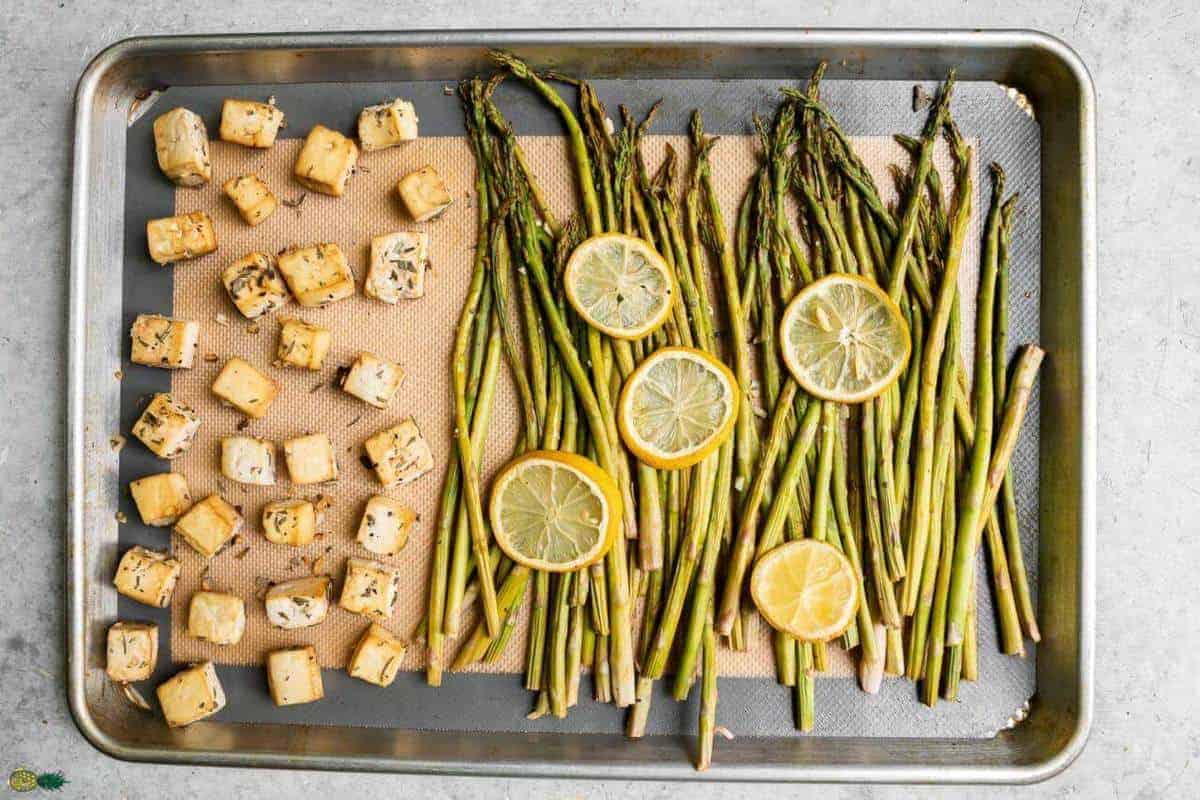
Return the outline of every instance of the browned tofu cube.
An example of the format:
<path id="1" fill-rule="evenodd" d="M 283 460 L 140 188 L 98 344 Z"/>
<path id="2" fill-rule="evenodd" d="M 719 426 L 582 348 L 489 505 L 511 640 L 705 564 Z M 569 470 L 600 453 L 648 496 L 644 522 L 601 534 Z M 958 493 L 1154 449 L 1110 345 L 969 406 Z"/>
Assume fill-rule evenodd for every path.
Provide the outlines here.
<path id="1" fill-rule="evenodd" d="M 358 122 L 359 141 L 364 152 L 388 148 L 409 141 L 415 140 L 418 136 L 418 120 L 413 103 L 397 98 L 389 102 L 364 108 L 360 114 Z"/>
<path id="2" fill-rule="evenodd" d="M 278 387 L 275 382 L 261 373 L 246 361 L 236 356 L 228 360 L 212 385 L 213 393 L 230 405 L 250 417 L 259 418 L 265 416 L 270 405 L 278 393 Z"/>
<path id="3" fill-rule="evenodd" d="M 193 505 L 176 523 L 174 529 L 181 537 L 199 553 L 209 559 L 221 550 L 242 529 L 243 517 L 236 509 L 217 494 L 213 494 Z"/>
<path id="4" fill-rule="evenodd" d="M 212 221 L 208 214 L 201 210 L 175 216 L 149 220 L 146 225 L 147 240 L 150 257 L 158 264 L 164 265 L 205 255 L 217 250 L 217 241 Z"/>
<path id="5" fill-rule="evenodd" d="M 400 366 L 368 352 L 361 352 L 349 369 L 340 374 L 339 382 L 344 391 L 377 408 L 387 408 L 398 390 L 404 376 L 404 371 Z"/>
<path id="6" fill-rule="evenodd" d="M 168 369 L 191 368 L 198 345 L 199 325 L 195 322 L 169 318 L 161 315 L 141 314 L 136 317 L 130 331 L 131 343 L 131 361 L 137 364 Z"/>
<path id="7" fill-rule="evenodd" d="M 277 650 L 268 654 L 266 664 L 268 683 L 273 701 L 279 706 L 309 703 L 321 699 L 324 695 L 320 669 L 314 647 L 310 645 Z"/>
<path id="8" fill-rule="evenodd" d="M 371 623 L 356 644 L 346 669 L 350 676 L 384 687 L 388 686 L 394 681 L 407 649 L 405 643 L 389 631 L 376 623 Z"/>
<path id="9" fill-rule="evenodd" d="M 129 486 L 131 494 L 143 523 L 150 526 L 161 527 L 173 524 L 191 505 L 190 492 L 185 478 L 179 473 L 170 472 L 151 475 L 131 481 Z"/>
<path id="10" fill-rule="evenodd" d="M 425 222 L 441 214 L 453 202 L 441 177 L 432 166 L 426 166 L 402 177 L 397 184 L 397 190 L 406 209 L 413 220 L 417 222 Z"/>
<path id="11" fill-rule="evenodd" d="M 367 456 L 380 482 L 385 486 L 407 484 L 433 469 L 433 459 L 430 449 L 415 422 L 410 418 L 369 438 L 364 444 Z"/>
<path id="12" fill-rule="evenodd" d="M 381 495 L 376 495 L 369 499 L 359 527 L 356 539 L 364 548 L 373 553 L 381 555 L 395 555 L 404 548 L 418 516 L 414 510 L 391 498 Z"/>
<path id="13" fill-rule="evenodd" d="M 385 619 L 392 615 L 399 588 L 400 574 L 398 569 L 382 563 L 366 559 L 348 558 L 342 592 L 339 601 L 341 607 L 351 612 L 374 618 Z"/>
<path id="14" fill-rule="evenodd" d="M 269 486 L 275 484 L 275 446 L 272 442 L 248 436 L 223 437 L 221 444 L 221 471 L 224 476 L 238 483 Z"/>
<path id="15" fill-rule="evenodd" d="M 402 299 L 414 299 L 423 296 L 425 275 L 429 265 L 428 250 L 428 233 L 398 232 L 372 238 L 369 270 L 364 283 L 364 295 L 393 305 Z"/>
<path id="16" fill-rule="evenodd" d="M 328 576 L 313 576 L 291 580 L 276 584 L 269 589 L 264 600 L 268 621 L 273 625 L 282 629 L 298 629 L 319 624 L 326 618 L 329 607 L 329 596 L 331 581 Z"/>
<path id="17" fill-rule="evenodd" d="M 165 392 L 155 395 L 132 429 L 133 435 L 143 442 L 147 448 L 161 458 L 170 459 L 180 456 L 190 446 L 200 425 L 200 420 L 193 409 Z"/>
<path id="18" fill-rule="evenodd" d="M 300 319 L 281 319 L 280 336 L 277 354 L 277 358 L 280 364 L 314 370 L 320 370 L 331 345 L 331 333 L 328 329 L 306 323 Z"/>
<path id="19" fill-rule="evenodd" d="M 264 181 L 254 174 L 250 174 L 231 178 L 222 185 L 223 192 L 234 204 L 243 220 L 250 226 L 256 226 L 269 217 L 276 209 L 278 204 L 277 199 Z"/>
<path id="20" fill-rule="evenodd" d="M 288 291 L 273 256 L 259 252 L 251 252 L 226 268 L 222 273 L 222 281 L 233 303 L 246 318 L 256 319 L 286 304 L 288 297 Z"/>
<path id="21" fill-rule="evenodd" d="M 284 441 L 285 460 L 291 480 L 294 484 L 303 485 L 332 481 L 338 477 L 338 467 L 331 441 L 325 433 L 317 433 Z"/>
<path id="22" fill-rule="evenodd" d="M 202 119 L 191 111 L 180 106 L 157 117 L 153 125 L 156 153 L 159 166 L 166 177 L 178 185 L 192 187 L 207 183 L 211 178 L 211 165 L 206 127 Z"/>
<path id="23" fill-rule="evenodd" d="M 294 165 L 294 175 L 298 182 L 314 191 L 333 196 L 343 196 L 348 181 L 353 174 L 359 151 L 354 141 L 338 132 L 318 124 L 309 133 Z"/>
<path id="24" fill-rule="evenodd" d="M 278 265 L 292 293 L 300 305 L 310 307 L 321 307 L 353 295 L 355 291 L 354 278 L 340 247 L 334 243 L 322 243 L 309 246 L 289 249 L 278 256 Z"/>
<path id="25" fill-rule="evenodd" d="M 106 672 L 110 679 L 119 683 L 126 683 L 148 679 L 152 675 L 157 663 L 158 645 L 158 629 L 156 624 L 118 621 L 110 627 L 107 634 L 107 649 Z"/>
<path id="26" fill-rule="evenodd" d="M 224 141 L 240 144 L 248 147 L 263 148 L 271 148 L 285 119 L 283 112 L 271 104 L 228 98 L 223 101 L 219 137 Z"/>
<path id="27" fill-rule="evenodd" d="M 311 501 L 300 499 L 286 499 L 269 503 L 263 508 L 262 521 L 265 539 L 274 543 L 292 546 L 301 546 L 311 543 L 315 538 L 317 519 L 316 509 Z"/>
<path id="28" fill-rule="evenodd" d="M 238 643 L 244 634 L 246 623 L 245 604 L 242 598 L 226 593 L 211 591 L 199 591 L 193 594 L 189 606 L 187 628 L 189 636 L 219 645 L 232 645 Z"/>
<path id="29" fill-rule="evenodd" d="M 226 705 L 226 697 L 212 661 L 206 661 L 181 671 L 158 687 L 157 694 L 164 716 L 169 727 L 181 727 L 215 714 Z"/>
<path id="30" fill-rule="evenodd" d="M 114 584 L 118 592 L 146 605 L 164 608 L 168 606 L 181 570 L 180 562 L 164 552 L 155 551 L 135 545 L 125 552 L 118 566 L 114 580 Z"/>

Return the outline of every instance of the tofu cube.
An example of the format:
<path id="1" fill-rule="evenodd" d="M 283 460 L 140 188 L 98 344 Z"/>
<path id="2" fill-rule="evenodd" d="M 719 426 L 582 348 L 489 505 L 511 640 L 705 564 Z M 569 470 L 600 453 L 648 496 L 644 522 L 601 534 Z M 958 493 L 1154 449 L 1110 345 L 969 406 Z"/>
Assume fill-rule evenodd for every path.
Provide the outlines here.
<path id="1" fill-rule="evenodd" d="M 399 588 L 400 576 L 399 570 L 383 563 L 366 559 L 348 558 L 339 605 L 348 611 L 370 617 L 385 619 L 392 615 Z"/>
<path id="2" fill-rule="evenodd" d="M 320 370 L 331 346 L 331 332 L 327 329 L 296 319 L 281 319 L 280 336 L 277 354 L 278 361 L 282 364 L 313 370 Z"/>
<path id="3" fill-rule="evenodd" d="M 167 472 L 147 476 L 130 482 L 129 489 L 143 523 L 150 526 L 162 527 L 171 525 L 191 506 L 192 502 L 187 482 L 181 473 Z"/>
<path id="4" fill-rule="evenodd" d="M 224 476 L 239 483 L 255 485 L 274 485 L 276 477 L 275 460 L 275 446 L 272 442 L 247 436 L 233 436 L 222 438 L 221 472 Z"/>
<path id="5" fill-rule="evenodd" d="M 398 390 L 404 376 L 404 371 L 400 366 L 368 352 L 361 352 L 349 369 L 339 375 L 339 384 L 346 392 L 377 408 L 387 408 Z"/>
<path id="6" fill-rule="evenodd" d="M 244 222 L 251 226 L 256 226 L 269 217 L 278 208 L 278 201 L 265 182 L 253 173 L 228 179 L 222 186 L 223 192 L 233 202 Z"/>
<path id="7" fill-rule="evenodd" d="M 161 458 L 170 459 L 180 456 L 190 446 L 200 425 L 200 420 L 193 409 L 166 393 L 157 393 L 132 428 L 133 435 L 143 442 L 149 450 Z"/>
<path id="8" fill-rule="evenodd" d="M 166 721 L 169 727 L 182 727 L 214 714 L 221 710 L 226 704 L 226 697 L 212 661 L 206 661 L 181 671 L 157 688 L 157 696 Z"/>
<path id="9" fill-rule="evenodd" d="M 271 697 L 277 706 L 283 706 L 308 703 L 321 699 L 324 695 L 320 669 L 314 647 L 310 645 L 273 651 L 266 656 L 266 668 Z"/>
<path id="10" fill-rule="evenodd" d="M 269 503 L 263 509 L 262 520 L 265 538 L 273 543 L 294 546 L 302 546 L 311 543 L 315 538 L 317 515 L 314 504 L 309 501 L 301 499 L 286 499 Z"/>
<path id="11" fill-rule="evenodd" d="M 430 449 L 415 422 L 410 418 L 369 438 L 364 444 L 367 457 L 379 480 L 385 486 L 406 484 L 418 478 L 433 468 L 433 459 Z"/>
<path id="12" fill-rule="evenodd" d="M 278 392 L 278 385 L 241 358 L 233 357 L 228 360 L 212 385 L 212 392 L 230 405 L 252 418 L 260 418 L 264 416 Z"/>
<path id="13" fill-rule="evenodd" d="M 394 681 L 406 651 L 406 644 L 392 633 L 376 623 L 371 623 L 356 644 L 346 669 L 350 676 L 384 687 L 388 686 Z"/>
<path id="14" fill-rule="evenodd" d="M 188 614 L 188 634 L 192 637 L 219 645 L 228 645 L 237 644 L 243 636 L 246 625 L 245 603 L 241 598 L 231 594 L 209 591 L 197 591 L 191 598 Z"/>
<path id="15" fill-rule="evenodd" d="M 373 553 L 383 555 L 393 555 L 398 553 L 405 547 L 412 529 L 418 517 L 415 511 L 386 496 L 376 495 L 368 501 L 358 529 L 357 540 L 364 548 Z"/>
<path id="16" fill-rule="evenodd" d="M 271 148 L 285 119 L 285 114 L 272 104 L 228 98 L 223 102 L 219 136 L 221 140 L 256 148 Z"/>
<path id="17" fill-rule="evenodd" d="M 426 166 L 418 170 L 407 174 L 400 179 L 397 185 L 397 190 L 404 205 L 411 218 L 417 222 L 425 222 L 439 215 L 451 204 L 452 200 L 441 177 L 432 166 Z"/>
<path id="18" fill-rule="evenodd" d="M 384 149 L 418 138 L 418 121 L 413 103 L 397 98 L 386 103 L 365 107 L 360 114 L 358 122 L 358 138 L 364 152 Z"/>
<path id="19" fill-rule="evenodd" d="M 272 625 L 284 629 L 295 629 L 313 626 L 321 622 L 325 619 L 329 609 L 330 578 L 326 576 L 313 576 L 279 583 L 270 588 L 265 597 L 265 607 L 268 620 Z"/>
<path id="20" fill-rule="evenodd" d="M 125 683 L 148 679 L 152 675 L 157 663 L 158 645 L 158 629 L 156 624 L 118 621 L 110 627 L 107 634 L 107 648 L 106 673 L 114 682 Z"/>
<path id="21" fill-rule="evenodd" d="M 243 518 L 239 511 L 218 495 L 213 494 L 195 504 L 176 522 L 174 530 L 201 555 L 210 558 L 217 553 L 240 531 L 243 524 Z"/>
<path id="22" fill-rule="evenodd" d="M 209 155 L 209 145 L 206 127 L 201 117 L 186 108 L 177 107 L 157 117 L 154 122 L 153 128 L 158 165 L 166 177 L 180 186 L 191 187 L 202 185 L 211 179 L 211 161 Z"/>
<path id="23" fill-rule="evenodd" d="M 294 175 L 297 181 L 313 191 L 338 197 L 343 195 L 348 181 L 353 174 L 359 151 L 354 141 L 338 132 L 319 124 L 314 126 L 308 135 L 294 165 Z"/>
<path id="24" fill-rule="evenodd" d="M 147 549 L 140 546 L 134 546 L 125 552 L 119 563 L 114 580 L 114 584 L 118 592 L 134 600 L 150 606 L 164 608 L 168 606 L 181 570 L 181 563 L 167 553 Z"/>
<path id="25" fill-rule="evenodd" d="M 336 480 L 338 476 L 338 467 L 331 442 L 328 436 L 322 432 L 284 441 L 285 460 L 291 481 L 295 484 L 304 485 Z"/>
<path id="26" fill-rule="evenodd" d="M 180 215 L 149 220 L 146 225 L 147 243 L 150 257 L 158 264 L 164 265 L 205 255 L 217 250 L 217 241 L 212 220 L 203 210 Z"/>
<path id="27" fill-rule="evenodd" d="M 222 281 L 233 303 L 242 315 L 250 319 L 256 319 L 286 304 L 288 297 L 288 291 L 273 256 L 259 252 L 251 252 L 225 268 L 222 274 Z"/>
<path id="28" fill-rule="evenodd" d="M 278 265 L 290 290 L 300 305 L 308 307 L 321 307 L 353 295 L 355 291 L 354 277 L 339 246 L 335 243 L 322 243 L 304 247 L 290 248 L 278 256 Z"/>
<path id="29" fill-rule="evenodd" d="M 398 232 L 372 238 L 370 264 L 364 287 L 365 295 L 393 305 L 401 299 L 415 299 L 424 295 L 424 279 L 428 266 L 428 234 L 421 232 Z"/>
<path id="30" fill-rule="evenodd" d="M 131 361 L 137 364 L 168 369 L 191 368 L 198 345 L 199 326 L 196 322 L 174 319 L 158 315 L 140 314 L 135 319 L 130 331 L 131 341 Z"/>

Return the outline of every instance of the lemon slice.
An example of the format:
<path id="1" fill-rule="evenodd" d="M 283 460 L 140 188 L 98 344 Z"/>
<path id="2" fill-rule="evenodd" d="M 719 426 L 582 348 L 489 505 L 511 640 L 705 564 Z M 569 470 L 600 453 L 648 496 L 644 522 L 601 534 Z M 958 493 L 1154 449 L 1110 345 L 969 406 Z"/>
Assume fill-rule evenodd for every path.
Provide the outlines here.
<path id="1" fill-rule="evenodd" d="M 593 236 L 578 245 L 569 258 L 564 273 L 564 285 L 569 302 L 587 323 L 614 338 L 636 340 L 651 334 L 663 324 L 670 313 L 674 290 L 673 276 L 669 266 L 650 244 L 639 238 L 616 233 Z"/>
<path id="2" fill-rule="evenodd" d="M 698 463 L 724 442 L 732 432 L 740 400 L 740 394 L 733 374 L 723 363 L 703 351 L 682 347 L 666 347 L 652 354 L 629 376 L 621 393 L 618 412 L 618 425 L 623 441 L 641 462 L 660 469 L 679 469 Z"/>
<path id="3" fill-rule="evenodd" d="M 817 540 L 807 539 L 787 543 L 768 552 L 757 563 L 751 577 L 750 590 L 756 607 L 772 627 L 803 641 L 829 641 L 844 632 L 856 615 L 859 599 L 858 582 L 850 562 L 835 547 Z"/>
<path id="4" fill-rule="evenodd" d="M 782 318 L 780 335 L 783 358 L 798 383 L 811 394 L 823 399 L 844 403 L 858 403 L 877 396 L 895 380 L 907 362 L 911 348 L 908 327 L 899 309 L 883 290 L 871 281 L 859 276 L 839 273 L 818 280 L 801 291 L 788 305 Z"/>
<path id="5" fill-rule="evenodd" d="M 622 510 L 619 491 L 613 479 L 591 461 L 575 454 L 555 451 L 533 451 L 514 460 L 504 467 L 494 481 L 489 511 L 493 533 L 501 550 L 514 561 L 533 569 L 554 572 L 573 571 L 596 562 L 606 554 L 619 530 Z"/>

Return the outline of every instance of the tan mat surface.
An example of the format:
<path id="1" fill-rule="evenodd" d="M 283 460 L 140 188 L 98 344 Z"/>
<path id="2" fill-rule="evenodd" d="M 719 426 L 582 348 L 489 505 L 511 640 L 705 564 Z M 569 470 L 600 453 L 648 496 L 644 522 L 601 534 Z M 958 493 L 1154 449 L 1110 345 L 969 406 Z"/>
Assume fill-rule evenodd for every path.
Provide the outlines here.
<path id="1" fill-rule="evenodd" d="M 389 560 L 402 570 L 402 596 L 387 627 L 406 637 L 419 622 L 425 608 L 427 571 L 443 471 L 451 454 L 451 409 L 448 365 L 456 318 L 466 292 L 476 235 L 473 158 L 465 139 L 425 138 L 406 146 L 364 155 L 345 197 L 333 198 L 306 191 L 289 177 L 301 140 L 281 140 L 269 151 L 212 142 L 213 182 L 202 188 L 176 190 L 176 213 L 205 210 L 214 218 L 220 248 L 209 256 L 175 265 L 174 307 L 160 311 L 201 323 L 200 355 L 193 370 L 174 372 L 172 390 L 199 411 L 204 423 L 191 449 L 173 464 L 187 479 L 196 499 L 216 491 L 241 508 L 248 521 L 241 541 L 207 562 L 175 535 L 173 545 L 184 565 L 172 613 L 171 649 L 175 661 L 208 659 L 227 664 L 257 664 L 270 649 L 293 644 L 314 644 L 323 667 L 342 667 L 367 620 L 335 607 L 321 626 L 287 632 L 270 626 L 255 589 L 265 580 L 280 581 L 310 574 L 309 562 L 323 556 L 323 568 L 333 576 L 335 601 L 347 557 L 371 557 L 354 539 L 365 501 L 382 488 L 359 460 L 365 438 L 412 415 L 434 451 L 436 469 L 412 484 L 386 491 L 421 514 L 406 550 Z M 361 290 L 372 236 L 399 230 L 427 230 L 433 271 L 426 278 L 426 297 L 389 306 L 359 294 L 324 309 L 302 309 L 293 303 L 252 325 L 235 310 L 220 281 L 221 269 L 252 249 L 275 253 L 294 243 L 338 242 L 353 266 Z M 336 447 L 341 473 L 336 485 L 295 488 L 288 482 L 279 449 L 279 481 L 275 487 L 250 487 L 225 480 L 219 473 L 220 438 L 237 433 L 243 415 L 222 405 L 208 389 L 223 363 L 230 356 L 242 356 L 279 383 L 281 391 L 265 418 L 251 421 L 240 432 L 278 442 L 308 432 L 327 432 Z M 248 622 L 245 636 L 237 646 L 217 647 L 186 635 L 186 604 L 206 576 L 211 585 L 246 598 Z M 315 497 L 322 492 L 333 501 L 316 543 L 299 549 L 272 544 L 261 536 L 261 508 L 268 502 L 290 496 Z M 378 411 L 333 386 L 336 367 L 349 364 L 362 349 L 400 362 L 407 374 L 391 409 Z M 280 316 L 296 316 L 333 330 L 333 347 L 322 372 L 273 367 Z M 427 164 L 439 169 L 455 201 L 440 219 L 424 224 L 409 223 L 393 191 L 398 176 Z M 572 179 L 561 137 L 523 137 L 522 142 L 553 208 L 564 217 L 575 207 Z M 754 136 L 722 137 L 713 160 L 727 222 L 732 225 L 738 202 L 756 165 Z M 252 172 L 263 178 L 281 200 L 304 199 L 295 207 L 282 206 L 257 228 L 245 225 L 219 189 L 224 179 Z M 499 388 L 484 467 L 488 476 L 512 451 L 517 426 L 516 395 L 505 371 Z M 760 623 L 747 652 L 720 651 L 720 674 L 727 676 L 772 676 L 773 660 L 765 625 Z M 907 162 L 901 149 L 887 137 L 867 137 L 854 142 L 887 196 L 892 192 L 886 165 Z M 963 272 L 963 297 L 973 301 L 977 277 L 979 189 Z M 520 672 L 525 661 L 525 612 L 503 658 L 486 671 Z M 684 137 L 651 136 L 646 143 L 647 163 L 657 167 L 668 141 L 685 155 Z M 849 663 L 840 654 L 830 659 L 831 673 L 849 674 Z M 415 647 L 404 664 L 409 669 L 423 668 L 423 654 Z M 937 161 L 946 179 L 950 176 L 948 155 L 940 148 Z M 964 319 L 965 347 L 970 347 L 971 321 Z"/>

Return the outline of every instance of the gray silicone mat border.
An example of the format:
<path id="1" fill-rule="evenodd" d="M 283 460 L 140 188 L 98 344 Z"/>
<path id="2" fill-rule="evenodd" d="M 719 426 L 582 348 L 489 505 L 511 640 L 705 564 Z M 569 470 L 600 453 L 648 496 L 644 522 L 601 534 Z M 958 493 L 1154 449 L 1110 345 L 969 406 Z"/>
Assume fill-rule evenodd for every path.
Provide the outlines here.
<path id="1" fill-rule="evenodd" d="M 455 731 L 618 733 L 625 712 L 582 696 L 591 692 L 586 678 L 579 705 L 564 719 L 525 720 L 531 697 L 514 675 L 451 674 L 439 690 L 425 686 L 421 672 L 403 672 L 386 691 L 349 677 L 343 670 L 323 670 L 326 699 L 312 704 L 278 709 L 271 703 L 261 667 L 217 667 L 230 703 L 214 720 L 235 722 L 349 725 Z M 173 269 L 156 266 L 146 254 L 144 220 L 173 213 L 174 191 L 155 166 L 151 125 L 156 113 L 183 104 L 200 114 L 215 135 L 223 97 L 274 98 L 289 117 L 284 136 L 302 136 L 316 121 L 352 133 L 359 109 L 386 97 L 401 95 L 417 103 L 423 136 L 463 135 L 460 105 L 441 82 L 172 87 L 128 130 L 122 316 L 126 331 L 137 313 L 170 313 Z M 1009 724 L 1036 689 L 1035 652 L 1031 644 L 1024 660 L 999 655 L 989 590 L 980 586 L 980 683 L 963 683 L 959 703 L 941 703 L 935 711 L 920 705 L 909 682 L 889 679 L 877 697 L 862 694 L 852 679 L 818 679 L 815 736 L 981 738 Z M 979 139 L 978 163 L 999 161 L 1007 170 L 1010 190 L 1022 193 L 1020 218 L 1013 236 L 1011 346 L 1037 339 L 1040 302 L 1040 144 L 1037 124 L 996 83 L 960 83 L 952 112 L 965 134 Z M 593 84 L 613 115 L 622 101 L 640 116 L 656 99 L 665 98 L 653 132 L 684 133 L 692 108 L 704 111 L 706 129 L 713 134 L 749 134 L 751 113 L 770 116 L 777 101 L 778 80 L 602 80 Z M 926 114 L 912 109 L 912 81 L 826 81 L 822 96 L 851 135 L 917 134 Z M 791 692 L 767 679 L 721 678 L 719 721 L 738 736 L 793 736 Z M 1023 539 L 1032 587 L 1037 587 L 1038 410 L 1036 394 L 1014 457 Z M 150 394 L 170 390 L 169 372 L 129 364 L 127 338 L 122 350 L 121 424 L 127 433 Z M 498 89 L 497 100 L 520 134 L 554 134 L 562 130 L 557 119 L 530 91 L 509 81 Z M 676 703 L 659 681 L 647 730 L 650 735 L 694 733 L 697 699 Z M 143 685 L 144 695 L 178 668 L 170 659 L 170 610 L 148 608 L 122 597 L 117 602 L 121 618 L 154 621 L 160 625 L 160 664 L 154 677 Z M 161 549 L 170 546 L 169 530 L 143 527 L 124 487 L 119 507 L 129 521 L 120 527 L 120 552 L 135 544 Z M 168 467 L 134 441 L 120 452 L 119 484 Z"/>

